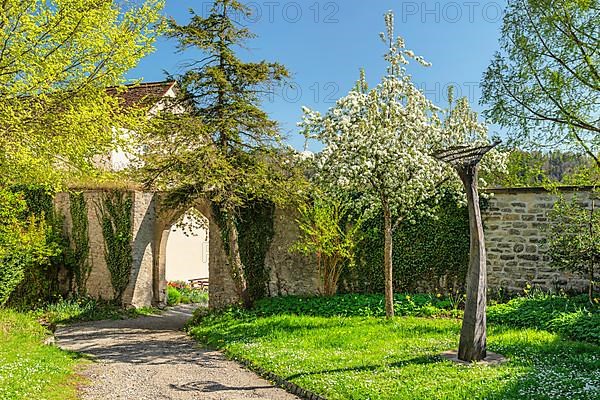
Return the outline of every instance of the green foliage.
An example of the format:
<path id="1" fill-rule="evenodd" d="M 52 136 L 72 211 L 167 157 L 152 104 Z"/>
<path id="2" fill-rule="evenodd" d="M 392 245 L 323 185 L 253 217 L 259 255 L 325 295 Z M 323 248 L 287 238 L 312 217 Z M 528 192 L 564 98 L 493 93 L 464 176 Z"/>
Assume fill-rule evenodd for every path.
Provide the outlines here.
<path id="1" fill-rule="evenodd" d="M 493 187 L 549 187 L 553 185 L 596 185 L 599 177 L 597 167 L 593 159 L 586 155 L 567 151 L 557 150 L 548 152 L 534 151 L 525 151 L 516 149 L 510 152 L 507 162 L 507 172 L 502 174 L 484 174 L 485 180 Z"/>
<path id="2" fill-rule="evenodd" d="M 570 147 L 587 154 L 599 166 L 598 156 L 600 126 L 599 122 L 600 108 L 600 55 L 597 51 L 599 38 L 597 28 L 600 24 L 599 0 L 520 0 L 508 2 L 501 33 L 500 44 L 501 51 L 495 54 L 482 80 L 482 102 L 487 105 L 486 115 L 491 122 L 510 128 L 509 134 L 518 141 L 534 146 Z"/>
<path id="3" fill-rule="evenodd" d="M 337 291 L 339 278 L 345 267 L 354 267 L 356 249 L 362 238 L 362 218 L 351 220 L 351 212 L 352 208 L 350 202 L 316 197 L 308 204 L 304 204 L 299 207 L 299 217 L 298 221 L 300 232 L 300 237 L 291 249 L 306 255 L 315 256 L 318 270 L 321 281 L 321 293 L 327 296 L 334 295 Z"/>
<path id="4" fill-rule="evenodd" d="M 466 206 L 460 204 L 456 198 L 457 194 L 446 193 L 438 203 L 430 205 L 430 215 L 415 216 L 413 221 L 403 221 L 395 230 L 393 235 L 393 285 L 399 291 L 413 292 L 423 290 L 434 291 L 438 289 L 448 292 L 463 288 L 468 265 L 469 249 L 469 236 L 468 213 Z M 383 257 L 384 245 L 383 220 L 382 216 L 375 216 L 365 221 L 362 225 L 366 235 L 358 248 L 356 267 L 343 277 L 346 289 L 355 292 L 380 293 L 384 290 Z"/>
<path id="5" fill-rule="evenodd" d="M 206 290 L 196 288 L 192 288 L 189 283 L 181 281 L 169 282 L 167 290 L 167 303 L 170 307 L 180 303 L 185 304 L 197 304 L 208 305 L 208 291 Z"/>
<path id="6" fill-rule="evenodd" d="M 46 324 L 61 324 L 77 322 L 105 320 L 114 320 L 126 318 L 134 318 L 138 316 L 158 314 L 160 310 L 150 307 L 124 309 L 110 301 L 101 300 L 88 297 L 72 297 L 67 299 L 58 298 L 58 300 L 45 305 L 30 312 L 30 314 Z"/>
<path id="7" fill-rule="evenodd" d="M 499 324 L 520 328 L 544 329 L 574 340 L 585 341 L 600 345 L 600 305 L 591 305 L 585 296 L 571 297 L 541 294 L 529 297 L 516 298 L 504 304 L 499 304 L 488 307 L 488 323 Z"/>
<path id="8" fill-rule="evenodd" d="M 104 238 L 105 256 L 108 269 L 111 275 L 111 282 L 114 292 L 114 300 L 117 304 L 121 304 L 123 294 L 129 283 L 133 260 L 132 257 L 132 241 L 133 237 L 132 224 L 132 210 L 133 202 L 131 193 L 120 191 L 109 191 L 104 193 L 102 204 L 98 204 L 97 208 Z"/>
<path id="9" fill-rule="evenodd" d="M 180 291 L 174 287 L 170 286 L 167 286 L 167 305 L 170 306 L 175 306 L 180 304 L 182 299 L 182 295 Z"/>
<path id="10" fill-rule="evenodd" d="M 46 287 L 46 273 L 51 265 L 51 259 L 60 253 L 60 246 L 53 240 L 54 232 L 53 227 L 48 225 L 45 219 L 43 210 L 39 216 L 29 212 L 23 194 L 5 190 L 0 190 L 0 306 L 5 304 L 15 289 L 17 289 L 26 277 L 31 280 L 25 288 L 19 291 L 23 296 L 19 300 L 25 302 L 42 293 Z M 49 293 L 43 293 L 46 297 Z M 28 292 L 28 287 L 32 288 Z"/>
<path id="11" fill-rule="evenodd" d="M 158 0 L 131 2 L 66 0 L 7 0 L 0 3 L 0 73 L 0 185 L 5 186 L 16 182 L 45 184 L 55 187 L 61 185 L 67 177 L 89 173 L 93 167 L 95 154 L 105 154 L 115 146 L 114 133 L 109 127 L 135 127 L 144 122 L 142 110 L 125 109 L 116 97 L 109 94 L 104 88 L 121 85 L 124 81 L 124 74 L 136 65 L 140 59 L 152 50 L 154 41 L 161 30 L 157 25 L 163 2 Z"/>
<path id="12" fill-rule="evenodd" d="M 250 203 L 245 207 L 240 210 L 240 215 L 236 222 L 239 234 L 239 240 L 240 254 L 248 287 L 248 292 L 251 299 L 253 301 L 263 298 L 268 295 L 269 271 L 265 264 L 266 255 L 270 247 L 274 234 L 274 221 L 275 205 L 270 202 L 260 202 L 256 201 Z"/>
<path id="13" fill-rule="evenodd" d="M 281 64 L 263 61 L 246 63 L 236 54 L 253 36 L 246 27 L 240 26 L 233 16 L 250 13 L 250 9 L 238 1 L 226 0 L 215 0 L 211 8 L 203 15 L 192 13 L 188 25 L 180 25 L 174 20 L 170 21 L 169 36 L 179 41 L 179 49 L 199 51 L 203 58 L 185 65 L 185 73 L 179 77 L 181 96 L 172 105 L 179 108 L 183 101 L 190 113 L 173 113 L 171 108 L 153 120 L 153 126 L 146 138 L 147 150 L 144 154 L 143 180 L 148 185 L 168 190 L 172 201 L 178 205 L 188 205 L 201 196 L 217 206 L 225 219 L 222 225 L 228 233 L 224 236 L 231 273 L 238 295 L 245 304 L 251 304 L 253 296 L 262 295 L 262 285 L 252 285 L 256 293 L 250 293 L 245 277 L 244 267 L 238 240 L 237 226 L 245 208 L 252 208 L 255 201 L 282 203 L 289 202 L 299 190 L 304 179 L 303 175 L 291 166 L 296 165 L 295 151 L 282 146 L 278 126 L 260 106 L 265 92 L 288 77 L 288 71 Z M 261 281 L 264 271 L 250 267 L 257 274 L 256 279 Z"/>
<path id="14" fill-rule="evenodd" d="M 77 398 L 77 393 L 75 369 L 78 363 L 76 355 L 61 350 L 55 346 L 49 346 L 42 344 L 48 334 L 31 315 L 20 314 L 13 311 L 0 309 L 0 399 L 12 400 L 25 399 L 72 400 Z"/>
<path id="15" fill-rule="evenodd" d="M 329 297 L 314 297 L 310 298 L 296 297 L 282 297 L 259 300 L 251 311 L 252 315 L 263 316 L 283 315 L 285 314 L 327 317 L 340 316 L 346 317 L 357 316 L 367 316 L 381 317 L 385 316 L 385 305 L 383 295 L 367 295 L 345 294 Z M 457 308 L 458 304 L 447 298 L 423 294 L 412 295 L 394 294 L 394 307 L 396 315 L 403 316 L 442 317 L 459 316 L 460 312 Z"/>
<path id="16" fill-rule="evenodd" d="M 246 361 L 251 365 L 259 367 L 331 400 L 353 399 L 404 400 L 436 399 L 455 400 L 474 399 L 489 400 L 530 399 L 534 400 L 563 399 L 594 400 L 598 398 L 598 379 L 600 372 L 600 346 L 563 340 L 557 335 L 542 331 L 491 326 L 488 333 L 488 349 L 510 358 L 508 363 L 493 367 L 477 364 L 467 367 L 441 358 L 440 354 L 457 346 L 461 321 L 440 318 L 436 319 L 408 317 L 395 318 L 389 321 L 378 318 L 359 316 L 322 317 L 290 314 L 259 317 L 232 311 L 227 313 L 203 318 L 200 324 L 188 327 L 190 334 L 202 344 L 222 349 L 232 358 Z"/>
<path id="17" fill-rule="evenodd" d="M 247 289 L 250 301 L 253 302 L 268 295 L 269 270 L 264 262 L 274 234 L 274 221 L 275 205 L 268 201 L 251 201 L 244 207 L 239 209 L 239 213 L 235 220 L 235 225 L 238 232 L 239 250 L 243 268 L 244 278 L 247 282 Z M 230 230 L 227 222 L 227 215 L 220 210 L 218 206 L 213 204 L 213 214 L 219 226 L 226 253 L 232 252 L 229 245 Z"/>
<path id="18" fill-rule="evenodd" d="M 549 255 L 551 256 L 551 265 L 557 268 L 570 270 L 579 272 L 589 280 L 589 300 L 593 301 L 593 293 L 596 282 L 594 276 L 599 267 L 600 259 L 600 214 L 596 208 L 596 199 L 591 199 L 591 208 L 581 205 L 575 193 L 570 201 L 561 198 L 555 203 L 553 208 L 548 214 L 550 225 L 548 236 Z"/>
<path id="19" fill-rule="evenodd" d="M 87 291 L 86 286 L 91 270 L 91 265 L 88 259 L 89 251 L 88 207 L 83 193 L 70 193 L 70 211 L 72 223 L 72 228 L 70 237 L 71 241 L 70 251 L 68 253 L 68 260 L 67 264 L 71 269 L 75 279 L 76 289 L 79 296 L 85 296 Z"/>

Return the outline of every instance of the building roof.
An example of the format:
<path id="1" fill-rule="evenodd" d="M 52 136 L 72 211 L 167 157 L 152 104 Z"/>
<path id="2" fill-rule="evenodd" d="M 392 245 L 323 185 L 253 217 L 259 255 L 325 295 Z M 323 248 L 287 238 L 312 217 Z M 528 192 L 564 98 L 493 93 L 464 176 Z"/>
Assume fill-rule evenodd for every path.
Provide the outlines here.
<path id="1" fill-rule="evenodd" d="M 123 101 L 123 106 L 126 107 L 142 106 L 153 105 L 159 101 L 176 85 L 176 81 L 165 81 L 159 82 L 138 83 L 121 87 L 108 88 L 107 91 L 109 95 L 114 95 Z"/>

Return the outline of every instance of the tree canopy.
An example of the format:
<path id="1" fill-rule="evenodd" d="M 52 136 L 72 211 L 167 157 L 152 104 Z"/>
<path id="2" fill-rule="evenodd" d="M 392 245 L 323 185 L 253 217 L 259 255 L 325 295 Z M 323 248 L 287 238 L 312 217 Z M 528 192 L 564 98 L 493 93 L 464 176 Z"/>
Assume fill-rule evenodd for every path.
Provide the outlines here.
<path id="1" fill-rule="evenodd" d="M 140 4 L 95 0 L 37 0 L 31 1 L 7 0 L 0 3 L 0 185 L 17 182 L 56 185 L 68 176 L 90 170 L 95 156 L 107 153 L 115 144 L 113 128 L 127 127 L 137 121 L 121 108 L 118 99 L 107 94 L 105 88 L 124 84 L 124 73 L 135 66 L 140 59 L 152 50 L 154 40 L 160 32 L 160 12 L 163 0 L 146 0 Z"/>
<path id="2" fill-rule="evenodd" d="M 352 192 L 356 194 L 355 206 L 383 211 L 384 219 L 385 241 L 386 310 L 388 317 L 393 316 L 392 263 L 392 230 L 403 220 L 411 220 L 413 216 L 427 212 L 430 206 L 429 201 L 435 198 L 437 188 L 443 183 L 455 179 L 454 172 L 433 157 L 436 151 L 454 145 L 470 143 L 487 143 L 487 127 L 478 121 L 477 116 L 470 108 L 466 98 L 454 102 L 450 94 L 452 108 L 440 120 L 441 111 L 414 84 L 405 67 L 411 59 L 425 66 L 430 64 L 406 47 L 403 39 L 394 35 L 394 17 L 391 11 L 385 15 L 387 33 L 381 36 L 388 49 L 385 58 L 389 65 L 387 73 L 376 87 L 369 89 L 363 73 L 356 86 L 348 95 L 340 99 L 325 115 L 306 109 L 302 126 L 307 137 L 319 140 L 326 147 L 316 157 L 316 180 L 328 191 Z"/>
<path id="3" fill-rule="evenodd" d="M 295 185 L 303 179 L 294 180 L 293 163 L 298 160 L 294 151 L 282 145 L 278 124 L 261 108 L 261 101 L 273 85 L 281 84 L 290 75 L 285 67 L 277 62 L 243 62 L 236 53 L 253 35 L 247 28 L 239 26 L 234 19 L 237 14 L 250 12 L 249 8 L 236 0 L 216 0 L 205 17 L 191 12 L 191 19 L 187 25 L 180 25 L 174 20 L 170 21 L 169 36 L 179 41 L 179 50 L 197 49 L 202 56 L 187 65 L 185 73 L 179 77 L 181 96 L 155 121 L 155 125 L 145 140 L 147 151 L 143 156 L 143 176 L 147 185 L 169 190 L 171 201 L 178 205 L 185 205 L 199 198 L 210 199 L 218 212 L 226 241 L 232 275 L 239 295 L 247 306 L 251 303 L 239 247 L 236 221 L 242 209 L 254 201 L 282 202 L 293 197 L 301 187 Z M 173 113 L 174 108 L 180 111 Z"/>
<path id="4" fill-rule="evenodd" d="M 520 143 L 532 146 L 569 147 L 588 154 L 600 166 L 598 157 L 600 132 L 600 3 L 596 0 L 516 0 L 508 2 L 500 41 L 501 51 L 496 54 L 482 80 L 483 96 L 482 103 L 487 105 L 486 116 L 493 122 L 510 129 L 511 137 Z"/>

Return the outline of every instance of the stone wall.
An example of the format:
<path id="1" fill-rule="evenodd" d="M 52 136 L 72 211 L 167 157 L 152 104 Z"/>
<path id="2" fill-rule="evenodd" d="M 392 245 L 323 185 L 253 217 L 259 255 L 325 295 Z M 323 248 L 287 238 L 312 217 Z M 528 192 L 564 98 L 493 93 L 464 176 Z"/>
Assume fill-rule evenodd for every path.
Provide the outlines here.
<path id="1" fill-rule="evenodd" d="M 270 272 L 270 279 L 268 287 L 270 296 L 301 295 L 314 295 L 318 293 L 319 283 L 319 278 L 316 266 L 316 260 L 289 250 L 298 238 L 300 233 L 295 212 L 291 210 L 276 208 L 274 219 L 274 236 L 265 258 L 265 264 Z"/>
<path id="2" fill-rule="evenodd" d="M 500 189 L 492 191 L 489 206 L 484 212 L 484 224 L 488 257 L 488 279 L 490 290 L 522 291 L 528 283 L 549 290 L 584 291 L 588 282 L 578 274 L 552 269 L 545 242 L 545 230 L 548 224 L 548 212 L 559 197 L 541 189 Z M 163 194 L 132 191 L 133 204 L 132 215 L 133 230 L 132 251 L 133 261 L 129 285 L 124 294 L 124 305 L 138 306 L 164 304 L 166 287 L 165 268 L 166 245 L 172 226 L 188 210 L 166 207 Z M 318 293 L 319 281 L 314 260 L 289 251 L 299 234 L 294 211 L 276 208 L 274 224 L 274 236 L 264 262 L 271 273 L 268 286 L 270 296 L 293 295 L 310 295 Z M 204 201 L 194 205 L 209 221 L 209 253 L 210 307 L 219 308 L 238 301 L 218 225 L 213 217 L 210 205 Z M 89 262 L 92 267 L 86 290 L 95 298 L 112 299 L 114 295 L 104 253 L 104 241 L 97 210 L 98 205 L 102 203 L 104 192 L 100 190 L 84 191 L 84 197 L 87 202 L 90 238 Z M 55 207 L 64 217 L 66 234 L 73 228 L 69 208 L 70 199 L 68 194 L 62 193 L 55 197 Z M 591 192 L 582 189 L 577 196 L 582 202 L 589 205 Z M 575 192 L 575 188 L 562 190 L 562 195 L 569 199 Z"/>
<path id="3" fill-rule="evenodd" d="M 579 274 L 566 271 L 560 271 L 550 266 L 550 258 L 547 253 L 546 236 L 548 224 L 548 213 L 561 195 L 569 200 L 576 192 L 579 201 L 589 207 L 592 193 L 584 188 L 564 188 L 559 195 L 537 188 L 524 188 L 522 189 L 499 189 L 488 191 L 491 195 L 489 206 L 483 213 L 488 265 L 488 284 L 491 291 L 502 289 L 511 292 L 521 292 L 528 284 L 551 291 L 557 291 L 561 289 L 568 291 L 584 291 L 588 282 Z"/>
<path id="4" fill-rule="evenodd" d="M 165 304 L 166 284 L 165 274 L 166 246 L 172 227 L 188 209 L 175 209 L 166 205 L 162 193 L 130 191 L 133 200 L 132 215 L 132 266 L 129 284 L 123 295 L 123 305 L 136 307 Z M 305 295 L 317 293 L 318 279 L 315 269 L 315 263 L 303 256 L 289 253 L 289 249 L 297 238 L 298 230 L 293 213 L 288 210 L 276 209 L 274 225 L 275 233 L 265 262 L 270 271 L 269 291 L 271 295 Z M 210 307 L 221 308 L 239 301 L 224 248 L 220 229 L 212 213 L 212 209 L 208 203 L 200 201 L 193 206 L 209 220 L 209 249 Z M 86 288 L 89 296 L 110 300 L 114 298 L 110 275 L 105 258 L 104 240 L 98 213 L 105 191 L 99 190 L 84 190 L 83 194 L 88 207 L 89 241 L 89 260 L 91 271 Z M 70 197 L 68 193 L 59 193 L 55 199 L 55 207 L 64 218 L 65 233 L 69 237 L 73 224 L 70 213 Z"/>

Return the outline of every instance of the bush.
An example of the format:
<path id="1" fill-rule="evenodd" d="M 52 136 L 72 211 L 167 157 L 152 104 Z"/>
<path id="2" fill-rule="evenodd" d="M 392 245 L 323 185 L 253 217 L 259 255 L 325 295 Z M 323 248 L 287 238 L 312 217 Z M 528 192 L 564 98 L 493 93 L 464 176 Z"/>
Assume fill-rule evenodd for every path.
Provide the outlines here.
<path id="1" fill-rule="evenodd" d="M 111 320 L 136 317 L 142 315 L 149 315 L 158 313 L 158 310 L 150 307 L 124 309 L 113 302 L 95 299 L 88 297 L 75 297 L 66 299 L 59 298 L 57 301 L 31 312 L 32 315 L 42 322 L 48 324 L 54 324 L 84 321 Z"/>
<path id="2" fill-rule="evenodd" d="M 167 305 L 172 306 L 182 303 L 183 304 L 208 304 L 208 292 L 204 290 L 192 288 L 189 283 L 181 281 L 177 281 L 173 282 L 168 282 Z M 169 296 L 170 291 L 172 293 L 173 301 L 177 302 L 173 304 L 169 304 Z M 175 291 L 179 292 L 179 297 L 173 292 Z M 177 297 L 180 300 L 176 301 Z"/>
<path id="3" fill-rule="evenodd" d="M 33 277 L 31 284 L 41 286 L 46 283 L 42 272 L 51 265 L 51 259 L 60 253 L 60 247 L 58 243 L 52 240 L 53 236 L 53 228 L 46 223 L 44 212 L 39 215 L 30 212 L 22 194 L 6 190 L 0 190 L 0 306 L 4 305 L 8 300 L 10 296 L 26 277 Z"/>
<path id="4" fill-rule="evenodd" d="M 590 304 L 586 296 L 571 297 L 542 294 L 537 294 L 532 296 L 516 298 L 504 304 L 495 305 L 488 307 L 488 322 L 520 328 L 533 328 L 546 330 L 560 334 L 566 338 L 600 344 L 600 306 Z"/>
<path id="5" fill-rule="evenodd" d="M 460 205 L 456 194 L 448 192 L 438 205 L 431 205 L 431 216 L 415 216 L 413 221 L 405 221 L 398 226 L 393 235 L 393 283 L 395 290 L 408 292 L 433 291 L 440 287 L 448 292 L 454 289 L 462 289 L 468 265 L 469 249 L 469 235 L 468 212 L 465 206 Z M 343 289 L 348 292 L 373 293 L 384 293 L 383 257 L 384 249 L 383 226 L 383 215 L 377 215 L 363 222 L 365 237 L 357 248 L 356 266 L 342 275 Z M 440 278 L 444 278 L 440 284 Z"/>
<path id="6" fill-rule="evenodd" d="M 167 288 L 167 305 L 170 306 L 175 306 L 180 304 L 182 299 L 182 295 L 179 290 L 174 287 L 169 285 Z"/>

